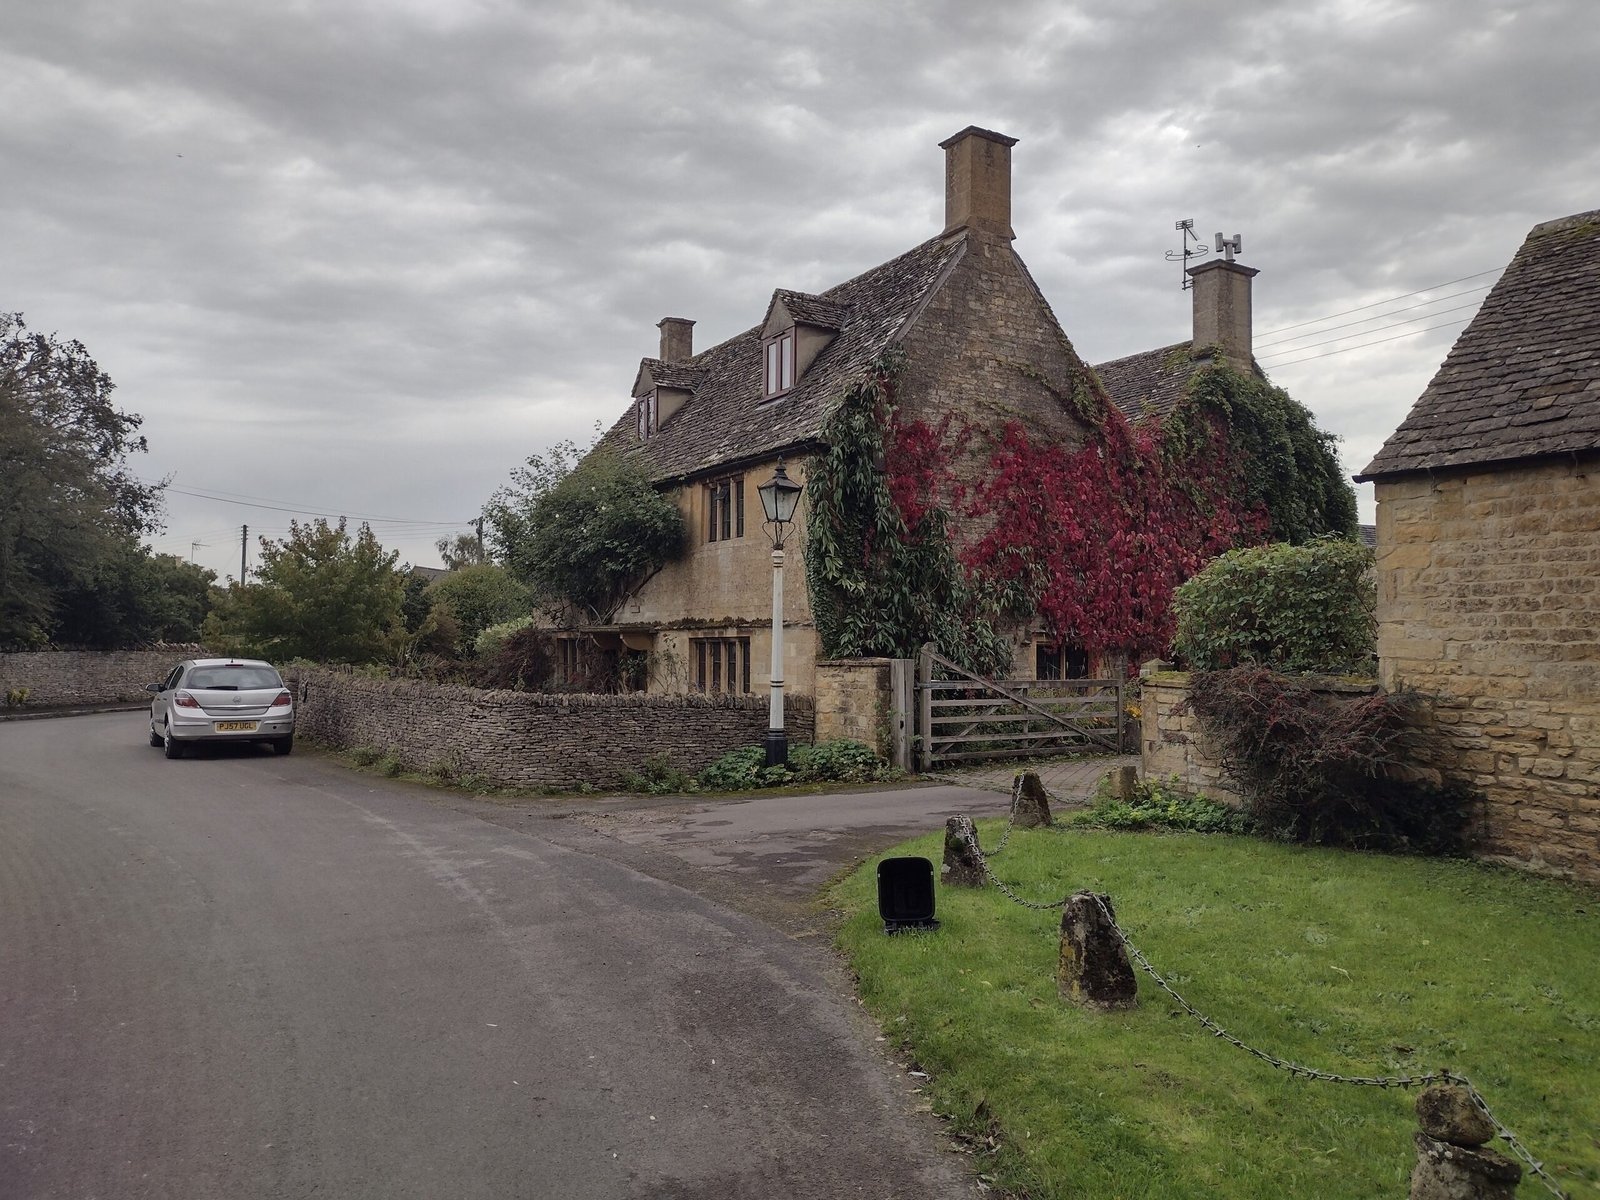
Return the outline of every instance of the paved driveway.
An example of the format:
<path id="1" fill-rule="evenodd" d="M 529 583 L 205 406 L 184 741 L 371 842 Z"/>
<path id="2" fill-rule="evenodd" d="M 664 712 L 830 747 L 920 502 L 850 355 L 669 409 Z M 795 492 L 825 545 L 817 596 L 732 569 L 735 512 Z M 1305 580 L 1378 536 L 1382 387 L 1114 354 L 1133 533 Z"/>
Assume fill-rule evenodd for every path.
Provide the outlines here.
<path id="1" fill-rule="evenodd" d="M 818 795 L 754 795 L 731 799 L 709 796 L 660 798 L 616 797 L 589 800 L 506 803 L 435 793 L 435 799 L 473 815 L 622 861 L 797 933 L 819 933 L 818 892 L 832 879 L 900 841 L 940 828 L 949 816 L 1001 817 L 1007 814 L 1014 767 L 989 766 L 943 776 L 949 782 Z M 1135 761 L 1125 758 L 1049 762 L 1038 766 L 1059 812 L 1083 804 L 1110 768 Z"/>
<path id="2" fill-rule="evenodd" d="M 881 1058 L 830 953 L 674 884 L 674 869 L 694 878 L 736 877 L 740 853 L 711 845 L 716 815 L 695 814 L 683 841 L 639 845 L 600 830 L 606 819 L 499 811 L 488 821 L 419 790 L 348 772 L 317 757 L 227 752 L 173 763 L 149 747 L 138 712 L 0 725 L 0 1197 L 209 1200 L 325 1196 L 349 1200 L 506 1200 L 513 1197 L 948 1198 L 972 1194 L 962 1162 L 940 1150 L 937 1124 L 917 1111 L 907 1079 Z M 954 794 L 874 799 L 908 825 L 964 800 Z M 752 801 L 741 821 L 752 830 L 778 810 Z M 795 889 L 828 873 L 818 861 L 796 869 Z M 723 856 L 727 872 L 694 857 Z"/>

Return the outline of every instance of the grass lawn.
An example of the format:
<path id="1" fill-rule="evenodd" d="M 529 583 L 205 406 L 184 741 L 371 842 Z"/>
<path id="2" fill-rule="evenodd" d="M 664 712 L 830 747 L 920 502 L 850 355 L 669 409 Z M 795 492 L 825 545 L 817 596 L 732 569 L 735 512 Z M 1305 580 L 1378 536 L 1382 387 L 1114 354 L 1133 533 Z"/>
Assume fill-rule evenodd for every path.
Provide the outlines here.
<path id="1" fill-rule="evenodd" d="M 1085 887 L 1108 893 L 1129 936 L 1192 1004 L 1248 1043 L 1301 1064 L 1346 1074 L 1389 1075 L 1448 1068 L 1472 1079 L 1500 1118 L 1574 1197 L 1600 1196 L 1600 891 L 1465 862 L 1420 860 L 1283 846 L 1243 837 L 1057 830 L 1018 831 L 993 864 L 997 874 L 1030 899 L 1052 899 Z M 876 910 L 875 861 L 838 885 L 832 899 L 850 914 L 840 936 L 869 1008 L 924 1072 L 933 1107 L 985 1147 L 979 1168 L 1000 1186 L 1029 1197 L 1156 1200 L 1404 1197 L 1414 1159 L 1412 1092 L 1307 1081 L 1275 1070 L 1205 1032 L 1140 972 L 1140 1008 L 1116 1015 L 1087 1014 L 1057 999 L 1058 913 L 1026 911 L 993 891 L 938 890 L 939 932 L 885 937 Z M 943 835 L 932 835 L 893 850 L 940 860 Z M 1003 822 L 979 822 L 982 844 L 996 844 Z M 1525 1177 L 1519 1195 L 1548 1195 L 1539 1180 Z"/>

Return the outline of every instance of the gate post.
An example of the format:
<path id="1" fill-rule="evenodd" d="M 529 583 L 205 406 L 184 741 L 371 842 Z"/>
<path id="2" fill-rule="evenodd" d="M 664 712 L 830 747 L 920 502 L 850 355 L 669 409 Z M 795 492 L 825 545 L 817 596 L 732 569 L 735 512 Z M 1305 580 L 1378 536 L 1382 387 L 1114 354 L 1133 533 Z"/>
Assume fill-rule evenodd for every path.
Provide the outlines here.
<path id="1" fill-rule="evenodd" d="M 914 732 L 916 749 L 916 771 L 924 774 L 932 765 L 932 709 L 933 643 L 925 643 L 919 652 L 917 671 L 917 688 L 918 696 L 916 728 Z"/>
<path id="2" fill-rule="evenodd" d="M 912 767 L 912 730 L 915 720 L 914 702 L 915 692 L 915 659 L 893 659 L 890 665 L 890 745 L 892 765 L 899 769 L 909 771 Z"/>

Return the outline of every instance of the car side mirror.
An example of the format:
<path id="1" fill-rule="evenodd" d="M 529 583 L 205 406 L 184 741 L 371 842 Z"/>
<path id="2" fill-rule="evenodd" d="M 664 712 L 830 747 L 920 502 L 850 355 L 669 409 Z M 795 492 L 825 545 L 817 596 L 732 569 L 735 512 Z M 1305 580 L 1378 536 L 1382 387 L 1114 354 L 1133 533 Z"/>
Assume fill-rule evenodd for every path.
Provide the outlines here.
<path id="1" fill-rule="evenodd" d="M 153 694 L 159 694 L 163 689 L 162 684 L 158 683 L 151 683 L 144 686 L 144 690 Z"/>

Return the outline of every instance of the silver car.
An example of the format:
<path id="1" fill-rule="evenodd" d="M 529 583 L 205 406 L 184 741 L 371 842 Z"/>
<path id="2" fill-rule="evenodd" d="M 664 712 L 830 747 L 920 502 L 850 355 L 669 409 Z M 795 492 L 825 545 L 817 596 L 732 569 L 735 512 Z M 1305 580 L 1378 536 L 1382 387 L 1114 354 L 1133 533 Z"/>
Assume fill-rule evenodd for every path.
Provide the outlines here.
<path id="1" fill-rule="evenodd" d="M 167 759 L 182 757 L 187 747 L 203 742 L 260 741 L 270 744 L 276 754 L 285 755 L 292 751 L 294 730 L 293 698 L 276 669 L 264 661 L 220 658 L 189 660 L 179 663 L 162 682 L 145 686 L 153 695 L 150 720 L 150 744 L 164 749 Z"/>

